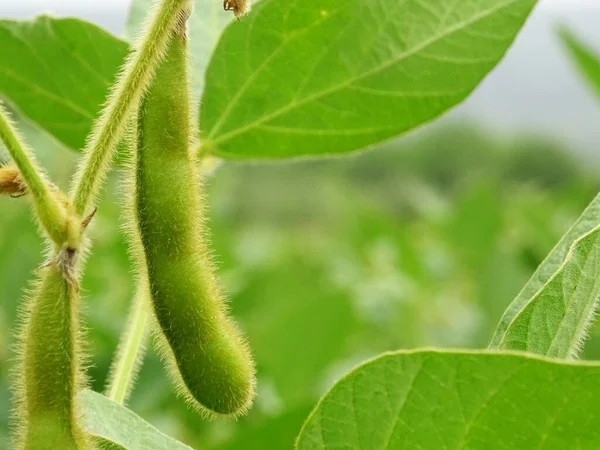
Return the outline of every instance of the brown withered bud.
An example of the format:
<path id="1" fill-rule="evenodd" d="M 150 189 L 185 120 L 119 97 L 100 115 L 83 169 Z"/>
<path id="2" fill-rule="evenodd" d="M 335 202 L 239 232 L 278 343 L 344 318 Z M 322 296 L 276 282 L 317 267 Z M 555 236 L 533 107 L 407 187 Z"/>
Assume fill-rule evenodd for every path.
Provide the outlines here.
<path id="1" fill-rule="evenodd" d="M 242 16 L 246 14 L 250 11 L 250 0 L 224 0 L 223 7 L 224 5 L 224 10 L 229 11 L 233 11 L 235 17 L 239 19 Z"/>
<path id="2" fill-rule="evenodd" d="M 0 166 L 0 195 L 10 195 L 14 197 L 18 197 L 27 194 L 26 186 L 18 169 L 10 164 L 8 165 Z"/>

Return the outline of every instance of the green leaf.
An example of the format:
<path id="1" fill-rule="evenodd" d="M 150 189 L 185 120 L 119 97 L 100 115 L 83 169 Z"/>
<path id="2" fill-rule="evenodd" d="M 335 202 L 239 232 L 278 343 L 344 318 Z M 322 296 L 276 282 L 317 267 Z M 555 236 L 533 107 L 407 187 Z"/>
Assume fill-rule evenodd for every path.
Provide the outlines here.
<path id="1" fill-rule="evenodd" d="M 84 423 L 85 431 L 101 442 L 101 448 L 116 449 L 121 447 L 127 450 L 191 450 L 191 448 L 162 433 L 131 411 L 100 394 L 90 390 L 84 390 L 79 395 L 79 400 L 83 403 Z"/>
<path id="2" fill-rule="evenodd" d="M 570 358 L 577 356 L 588 329 L 594 318 L 600 296 L 600 283 L 597 282 L 600 265 L 600 227 L 595 229 L 575 242 L 563 265 L 544 286 L 518 313 L 507 328 L 498 346 L 500 349 L 525 351 L 551 357 Z"/>
<path id="3" fill-rule="evenodd" d="M 600 97 L 600 55 L 581 42 L 567 29 L 560 29 L 559 36 L 567 51 L 571 59 L 581 74 Z"/>
<path id="4" fill-rule="evenodd" d="M 47 16 L 41 16 L 32 21 L 20 21 L 0 20 L 0 94 L 7 97 L 27 116 L 63 143 L 74 149 L 82 148 L 93 121 L 105 100 L 105 96 L 128 50 L 127 44 L 92 24 L 76 19 L 57 19 Z"/>
<path id="5" fill-rule="evenodd" d="M 306 422 L 297 441 L 297 449 L 462 449 L 506 450 L 511 449 L 597 449 L 600 445 L 600 430 L 597 425 L 600 415 L 600 391 L 598 384 L 600 364 L 563 364 L 526 355 L 483 352 L 458 353 L 454 352 L 421 351 L 385 354 L 355 369 L 338 382 L 321 400 Z"/>
<path id="6" fill-rule="evenodd" d="M 576 222 L 561 239 L 556 246 L 538 268 L 525 286 L 509 306 L 502 317 L 497 327 L 489 347 L 495 349 L 500 347 L 505 334 L 513 322 L 527 307 L 531 301 L 553 276 L 563 264 L 574 242 L 600 225 L 600 194 L 590 204 Z M 563 299 L 557 298 L 558 302 L 553 309 L 562 308 Z"/>
<path id="7" fill-rule="evenodd" d="M 192 58 L 191 70 L 190 72 L 193 96 L 195 100 L 200 97 L 204 86 L 204 78 L 207 65 L 222 31 L 233 19 L 233 13 L 224 10 L 222 0 L 194 0 L 194 9 L 188 23 L 188 27 L 190 39 L 190 50 Z M 148 13 L 155 0 L 132 0 L 127 25 L 127 33 L 129 37 L 133 37 L 139 32 L 140 25 L 144 23 Z"/>
<path id="8" fill-rule="evenodd" d="M 202 151 L 230 158 L 274 158 L 342 153 L 363 148 L 400 134 L 433 119 L 465 99 L 504 55 L 536 2 L 532 0 L 475 0 L 467 2 L 452 0 L 428 1 L 408 0 L 392 3 L 382 0 L 307 0 L 299 2 L 264 0 L 257 5 L 251 14 L 226 29 L 209 64 L 201 109 Z"/>

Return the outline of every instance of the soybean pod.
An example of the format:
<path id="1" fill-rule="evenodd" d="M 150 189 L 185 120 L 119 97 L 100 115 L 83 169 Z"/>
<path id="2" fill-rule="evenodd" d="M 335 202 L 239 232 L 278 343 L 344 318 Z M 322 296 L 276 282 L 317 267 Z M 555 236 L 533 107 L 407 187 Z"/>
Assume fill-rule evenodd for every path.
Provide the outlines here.
<path id="1" fill-rule="evenodd" d="M 145 268 L 148 278 L 152 308 L 159 326 L 163 349 L 178 383 L 178 388 L 193 405 L 202 411 L 226 415 L 237 415 L 247 410 L 254 397 L 254 364 L 248 347 L 236 325 L 229 316 L 225 298 L 217 281 L 207 242 L 207 233 L 196 158 L 192 151 L 194 139 L 189 100 L 187 40 L 184 22 L 172 37 L 165 57 L 139 109 L 137 128 L 137 149 L 134 153 L 135 173 L 135 213 L 144 257 Z"/>
<path id="2" fill-rule="evenodd" d="M 17 381 L 17 417 L 19 418 L 17 438 L 17 448 L 23 448 L 27 450 L 49 450 L 53 449 L 76 450 L 87 448 L 87 443 L 83 432 L 78 424 L 78 413 L 75 402 L 76 393 L 84 385 L 84 378 L 81 372 L 78 315 L 79 294 L 77 286 L 67 280 L 63 272 L 57 264 L 53 264 L 44 269 L 44 276 L 33 289 L 30 299 L 26 304 L 25 321 L 22 331 L 20 354 L 20 360 L 15 377 Z"/>

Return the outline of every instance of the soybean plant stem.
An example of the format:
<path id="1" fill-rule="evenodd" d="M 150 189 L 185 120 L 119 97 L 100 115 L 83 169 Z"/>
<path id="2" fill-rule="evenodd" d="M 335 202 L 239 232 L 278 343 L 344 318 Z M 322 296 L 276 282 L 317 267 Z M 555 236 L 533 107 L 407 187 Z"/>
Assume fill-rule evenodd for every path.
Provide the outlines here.
<path id="1" fill-rule="evenodd" d="M 162 0 L 146 30 L 134 46 L 134 50 L 126 62 L 115 84 L 106 106 L 96 122 L 84 151 L 85 156 L 75 178 L 72 193 L 72 200 L 77 214 L 84 215 L 98 192 L 108 170 L 116 147 L 124 133 L 128 117 L 135 110 L 154 75 L 155 69 L 162 59 L 172 31 L 181 19 L 181 15 L 187 15 L 191 9 L 191 0 Z"/>
<path id="2" fill-rule="evenodd" d="M 144 355 L 145 343 L 147 338 L 149 314 L 145 289 L 140 289 L 136 294 L 134 301 L 132 303 L 126 330 L 123 334 L 119 346 L 118 353 L 114 362 L 107 392 L 107 396 L 112 400 L 120 404 L 124 404 L 127 399 L 132 388 Z"/>
<path id="3" fill-rule="evenodd" d="M 5 108 L 0 102 L 0 140 L 3 142 L 15 163 L 32 197 L 41 224 L 53 241 L 60 246 L 66 241 L 67 237 L 65 209 L 60 205 L 55 195 L 51 192 L 31 151 L 22 143 L 17 131 L 11 121 Z"/>

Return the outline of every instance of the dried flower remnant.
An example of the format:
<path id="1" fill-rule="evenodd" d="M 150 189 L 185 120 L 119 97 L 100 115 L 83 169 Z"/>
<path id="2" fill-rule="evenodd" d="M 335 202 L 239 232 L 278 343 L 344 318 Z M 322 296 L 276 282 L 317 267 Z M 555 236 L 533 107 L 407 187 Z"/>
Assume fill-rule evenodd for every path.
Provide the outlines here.
<path id="1" fill-rule="evenodd" d="M 6 165 L 4 166 L 0 166 L 0 195 L 10 195 L 14 197 L 18 197 L 26 194 L 27 191 L 25 183 L 18 169 L 12 165 Z"/>
<path id="2" fill-rule="evenodd" d="M 250 11 L 250 0 L 224 0 L 223 7 L 224 5 L 224 10 L 229 11 L 233 11 L 235 17 L 239 19 L 242 16 L 246 14 Z"/>

